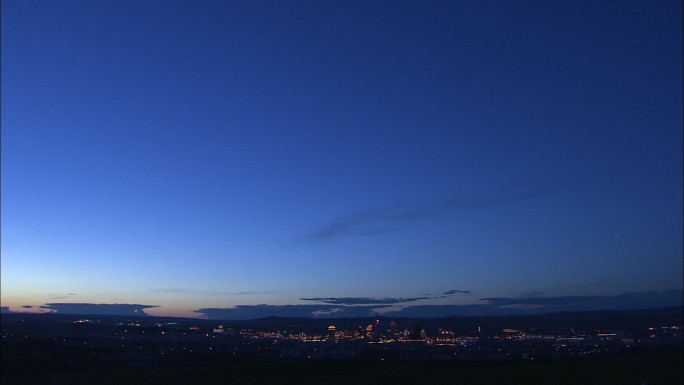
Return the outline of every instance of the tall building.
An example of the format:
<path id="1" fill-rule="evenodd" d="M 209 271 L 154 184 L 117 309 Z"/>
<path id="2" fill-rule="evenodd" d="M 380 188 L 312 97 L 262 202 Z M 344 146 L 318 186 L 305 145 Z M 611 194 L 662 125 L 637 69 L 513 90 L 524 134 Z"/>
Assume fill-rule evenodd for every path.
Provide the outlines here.
<path id="1" fill-rule="evenodd" d="M 336 327 L 333 325 L 329 325 L 327 331 L 328 329 L 328 339 L 332 341 L 335 341 L 336 339 Z"/>
<path id="2" fill-rule="evenodd" d="M 390 323 L 390 333 L 392 338 L 396 338 L 398 334 L 398 327 L 396 321 L 392 320 Z"/>

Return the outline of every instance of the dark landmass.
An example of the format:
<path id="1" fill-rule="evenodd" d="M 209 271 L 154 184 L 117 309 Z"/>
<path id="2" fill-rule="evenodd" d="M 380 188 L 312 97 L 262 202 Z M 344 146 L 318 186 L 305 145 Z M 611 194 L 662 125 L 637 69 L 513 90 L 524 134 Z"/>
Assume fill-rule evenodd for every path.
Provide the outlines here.
<path id="1" fill-rule="evenodd" d="M 417 384 L 483 384 L 500 383 L 523 384 L 640 384 L 646 380 L 653 384 L 684 384 L 682 325 L 684 314 L 682 306 L 647 310 L 583 312 L 522 316 L 422 318 L 340 318 L 336 319 L 270 318 L 241 321 L 132 316 L 7 313 L 0 315 L 1 343 L 1 378 L 3 384 L 51 384 L 192 383 L 271 384 L 275 383 L 326 384 Z"/>
<path id="2" fill-rule="evenodd" d="M 2 378 L 3 385 L 30 384 L 111 385 L 132 384 L 208 384 L 253 385 L 257 384 L 340 385 L 356 384 L 361 385 L 413 385 L 417 384 L 444 385 L 464 384 L 473 385 L 510 384 L 569 385 L 638 385 L 642 384 L 659 385 L 681 385 L 684 380 L 682 373 L 682 354 L 657 354 L 576 362 L 511 363 L 489 363 L 457 364 L 434 362 L 303 361 L 274 362 L 245 362 L 215 365 L 142 368 L 113 368 L 72 372 L 42 373 Z"/>

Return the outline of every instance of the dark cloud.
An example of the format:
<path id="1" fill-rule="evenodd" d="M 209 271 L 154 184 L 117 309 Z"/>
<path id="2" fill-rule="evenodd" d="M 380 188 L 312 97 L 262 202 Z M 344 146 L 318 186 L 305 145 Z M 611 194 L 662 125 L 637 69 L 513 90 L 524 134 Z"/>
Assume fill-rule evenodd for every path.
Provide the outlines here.
<path id="1" fill-rule="evenodd" d="M 469 294 L 473 292 L 469 290 L 450 290 L 443 293 L 445 295 L 464 294 Z"/>
<path id="2" fill-rule="evenodd" d="M 323 302 L 323 304 L 283 305 L 241 305 L 230 308 L 209 308 L 194 310 L 205 318 L 210 319 L 241 320 L 264 318 L 273 316 L 286 317 L 331 318 L 371 317 L 380 314 L 389 317 L 432 317 L 467 316 L 516 315 L 552 313 L 575 311 L 610 310 L 629 310 L 676 306 L 682 306 L 684 291 L 680 289 L 659 292 L 637 293 L 626 293 L 614 296 L 578 296 L 513 298 L 501 297 L 482 298 L 481 303 L 464 305 L 411 305 L 398 308 L 394 305 L 432 297 L 409 298 L 335 297 L 305 298 L 301 300 Z M 462 294 L 471 292 L 463 290 L 451 290 L 444 293 Z"/>
<path id="3" fill-rule="evenodd" d="M 459 305 L 414 305 L 395 310 L 384 312 L 382 315 L 396 317 L 427 317 L 470 316 L 506 315 L 519 314 L 537 314 L 577 311 L 618 310 L 630 310 L 677 306 L 682 306 L 684 301 L 684 291 L 679 289 L 665 291 L 638 293 L 625 293 L 614 296 L 570 296 L 556 297 L 496 298 L 482 298 L 483 304 Z"/>
<path id="4" fill-rule="evenodd" d="M 307 301 L 321 302 L 329 304 L 348 305 L 367 305 L 378 304 L 383 305 L 404 303 L 436 298 L 434 297 L 421 297 L 399 298 L 385 298 L 363 297 L 317 297 L 315 298 L 300 298 L 300 300 Z"/>
<path id="5" fill-rule="evenodd" d="M 35 306 L 29 305 L 23 305 L 22 308 L 30 309 L 34 307 Z"/>
<path id="6" fill-rule="evenodd" d="M 612 296 L 578 296 L 544 297 L 504 298 L 483 298 L 482 300 L 487 302 L 493 306 L 506 307 L 518 306 L 522 307 L 527 306 L 538 306 L 555 311 L 594 310 L 601 310 L 608 309 L 623 310 L 643 308 L 650 308 L 672 306 L 682 306 L 682 302 L 684 297 L 682 290 L 675 290 L 644 292 L 630 292 Z"/>
<path id="7" fill-rule="evenodd" d="M 585 296 L 533 297 L 516 298 L 500 297 L 482 298 L 480 304 L 456 305 L 412 305 L 404 306 L 400 304 L 426 299 L 439 298 L 455 294 L 471 294 L 469 290 L 449 290 L 441 297 L 382 298 L 364 297 L 327 297 L 301 298 L 305 301 L 322 302 L 322 304 L 288 305 L 241 305 L 230 308 L 209 308 L 194 310 L 208 319 L 244 320 L 262 318 L 274 316 L 283 317 L 331 318 L 370 317 L 380 314 L 389 317 L 418 317 L 477 316 L 538 314 L 577 311 L 608 310 L 629 310 L 676 306 L 682 306 L 684 291 L 678 289 L 658 292 L 636 293 L 626 293 L 614 296 Z"/>
<path id="8" fill-rule="evenodd" d="M 57 313 L 64 314 L 104 315 L 140 316 L 147 316 L 143 309 L 159 307 L 154 305 L 128 304 L 103 304 L 81 303 L 48 303 L 38 308 L 50 310 Z"/>
<path id="9" fill-rule="evenodd" d="M 0 313 L 12 313 L 12 312 L 9 307 L 5 306 L 1 306 L 3 307 L 0 307 Z"/>
<path id="10" fill-rule="evenodd" d="M 482 298 L 481 300 L 486 301 L 495 306 L 513 306 L 517 305 L 522 306 L 527 305 L 550 306 L 564 306 L 595 301 L 605 298 L 601 296 L 565 296 L 563 297 L 539 297 L 517 298 Z"/>
<path id="11" fill-rule="evenodd" d="M 367 236 L 380 234 L 397 230 L 403 227 L 407 223 L 423 219 L 460 211 L 482 209 L 548 195 L 561 190 L 558 186 L 548 186 L 532 189 L 528 187 L 520 187 L 492 193 L 484 194 L 459 195 L 446 200 L 415 208 L 405 209 L 390 206 L 371 209 L 363 212 L 342 216 L 334 219 L 328 224 L 311 234 L 311 238 L 315 240 L 325 240 L 347 235 L 360 236 Z"/>
<path id="12" fill-rule="evenodd" d="M 492 307 L 484 304 L 478 304 L 474 305 L 418 305 L 410 306 L 395 310 L 388 311 L 383 313 L 383 316 L 393 317 L 435 318 L 453 316 L 474 316 L 493 315 Z"/>
<path id="13" fill-rule="evenodd" d="M 386 306 L 346 306 L 324 305 L 270 305 L 263 304 L 259 305 L 239 305 L 232 308 L 204 308 L 193 311 L 202 315 L 205 319 L 230 320 L 243 320 L 263 318 L 275 316 L 280 317 L 330 318 L 345 317 L 367 317 L 375 315 L 374 310 L 385 307 Z"/>
<path id="14" fill-rule="evenodd" d="M 445 298 L 450 295 L 459 294 L 470 294 L 472 291 L 460 290 L 449 290 L 440 295 L 430 294 L 425 294 L 419 297 L 316 297 L 300 298 L 300 300 L 305 301 L 318 302 L 335 305 L 347 305 L 351 306 L 362 305 L 393 305 L 440 298 Z"/>

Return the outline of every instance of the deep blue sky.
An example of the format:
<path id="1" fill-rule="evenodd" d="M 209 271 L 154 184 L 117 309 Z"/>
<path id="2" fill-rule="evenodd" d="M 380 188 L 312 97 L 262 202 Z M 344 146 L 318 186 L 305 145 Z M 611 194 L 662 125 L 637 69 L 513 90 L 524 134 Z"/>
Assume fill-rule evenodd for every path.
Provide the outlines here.
<path id="1" fill-rule="evenodd" d="M 522 305 L 493 299 L 612 297 L 625 293 L 682 290 L 682 1 L 676 1 L 172 1 L 57 1 L 3 0 L 2 5 L 2 304 L 16 311 L 53 303 L 155 304 L 147 313 L 192 316 L 195 310 L 257 305 L 324 305 Z"/>

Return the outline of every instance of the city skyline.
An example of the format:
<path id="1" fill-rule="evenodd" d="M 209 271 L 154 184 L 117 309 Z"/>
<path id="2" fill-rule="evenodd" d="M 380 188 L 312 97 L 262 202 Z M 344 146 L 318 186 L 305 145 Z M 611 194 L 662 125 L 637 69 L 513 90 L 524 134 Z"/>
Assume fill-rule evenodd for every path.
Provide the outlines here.
<path id="1" fill-rule="evenodd" d="M 534 1 L 324 2 L 97 1 L 2 1 L 2 244 L 0 295 L 3 311 L 58 312 L 80 307 L 167 316 L 193 317 L 286 315 L 319 317 L 373 315 L 412 316 L 527 314 L 542 312 L 681 306 L 683 285 L 682 3 L 674 0 L 581 3 Z"/>

